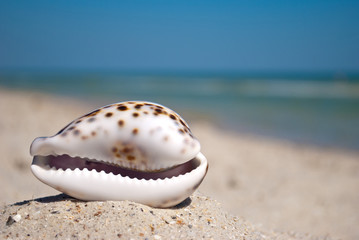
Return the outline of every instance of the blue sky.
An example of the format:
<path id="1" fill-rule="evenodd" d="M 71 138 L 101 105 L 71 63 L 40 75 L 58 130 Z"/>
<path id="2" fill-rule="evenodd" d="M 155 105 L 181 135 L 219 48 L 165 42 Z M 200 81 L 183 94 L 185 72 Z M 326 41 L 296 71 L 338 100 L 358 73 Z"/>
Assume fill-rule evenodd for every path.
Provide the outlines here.
<path id="1" fill-rule="evenodd" d="M 302 71 L 359 72 L 359 1 L 338 0 L 314 1 L 303 0 L 299 1 L 257 0 L 235 1 L 98 1 L 17 1 L 0 1 L 0 69 L 28 68 L 41 69 L 157 70 L 246 71 Z"/>

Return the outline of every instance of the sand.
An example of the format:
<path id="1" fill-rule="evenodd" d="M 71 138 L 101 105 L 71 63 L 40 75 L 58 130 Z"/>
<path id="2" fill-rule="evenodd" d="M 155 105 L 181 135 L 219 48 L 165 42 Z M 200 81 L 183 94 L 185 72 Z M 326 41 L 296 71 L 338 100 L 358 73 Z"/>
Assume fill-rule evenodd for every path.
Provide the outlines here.
<path id="1" fill-rule="evenodd" d="M 208 174 L 199 189 L 202 194 L 197 193 L 191 197 L 191 204 L 175 209 L 155 209 L 131 202 L 80 202 L 62 195 L 43 201 L 36 198 L 56 195 L 60 193 L 38 181 L 30 172 L 31 158 L 29 154 L 29 147 L 34 137 L 52 135 L 73 119 L 94 109 L 101 106 L 98 102 L 87 103 L 76 100 L 36 93 L 15 91 L 0 88 L 0 151 L 1 155 L 0 182 L 1 193 L 0 198 L 0 238 L 15 238 L 16 234 L 25 233 L 35 238 L 45 235 L 49 239 L 55 236 L 53 224 L 62 226 L 63 235 L 74 239 L 84 237 L 89 234 L 95 238 L 108 233 L 101 228 L 101 224 L 115 224 L 112 220 L 116 219 L 115 231 L 109 227 L 108 234 L 120 234 L 125 239 L 131 236 L 136 239 L 180 237 L 177 233 L 190 238 L 202 237 L 206 233 L 205 238 L 220 239 L 224 237 L 254 239 L 318 239 L 330 238 L 359 239 L 359 153 L 353 151 L 304 145 L 252 135 L 235 133 L 228 130 L 221 129 L 212 123 L 201 121 L 189 121 L 192 131 L 201 141 L 202 151 L 208 158 L 210 165 Z M 99 222 L 85 224 L 86 220 L 92 222 L 98 208 L 104 209 Z M 184 224 L 168 224 L 165 222 L 178 221 L 170 217 L 180 215 Z M 210 224 L 203 220 L 198 220 L 199 216 L 211 219 Z M 152 232 L 149 222 L 156 224 L 156 230 Z M 21 219 L 17 222 L 11 218 L 21 214 Z M 138 225 L 130 231 L 124 232 L 132 224 Z M 123 220 L 118 220 L 119 211 L 125 211 L 121 215 Z M 46 226 L 41 232 L 36 225 Z M 38 199 L 30 202 L 20 203 L 30 199 Z M 76 204 L 82 209 L 76 213 Z M 29 213 L 37 217 L 26 218 Z M 157 215 L 151 217 L 150 210 Z M 60 213 L 52 214 L 52 209 Z M 144 217 L 143 223 L 138 216 Z M 13 224 L 5 225 L 8 220 Z M 67 219 L 72 214 L 75 218 Z M 131 218 L 131 213 L 138 217 Z M 112 212 L 113 205 L 117 210 Z M 89 228 L 80 230 L 85 226 Z"/>
<path id="2" fill-rule="evenodd" d="M 5 207 L 0 218 L 0 223 L 3 229 L 0 233 L 2 238 L 7 239 L 19 238 L 44 239 L 243 239 L 262 239 L 291 240 L 307 239 L 318 240 L 331 240 L 329 236 L 318 237 L 307 234 L 288 232 L 281 232 L 267 231 L 258 226 L 251 224 L 243 218 L 232 216 L 226 213 L 218 202 L 196 192 L 191 198 L 186 200 L 179 205 L 169 209 L 158 209 L 127 201 L 87 202 L 79 201 L 62 194 L 34 200 L 21 202 Z"/>

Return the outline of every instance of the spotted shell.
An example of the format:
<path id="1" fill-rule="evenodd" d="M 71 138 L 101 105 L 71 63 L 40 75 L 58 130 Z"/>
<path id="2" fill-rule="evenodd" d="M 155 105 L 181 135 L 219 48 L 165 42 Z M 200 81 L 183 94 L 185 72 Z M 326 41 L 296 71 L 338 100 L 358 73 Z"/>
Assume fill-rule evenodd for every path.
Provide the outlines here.
<path id="1" fill-rule="evenodd" d="M 36 138 L 30 148 L 30 152 L 34 159 L 31 167 L 34 174 L 40 181 L 74 197 L 85 200 L 132 200 L 152 206 L 163 207 L 173 206 L 188 197 L 199 185 L 206 174 L 208 165 L 205 157 L 200 152 L 200 143 L 192 134 L 186 122 L 175 112 L 161 105 L 148 102 L 134 101 L 108 105 L 93 111 L 73 121 L 53 136 Z"/>

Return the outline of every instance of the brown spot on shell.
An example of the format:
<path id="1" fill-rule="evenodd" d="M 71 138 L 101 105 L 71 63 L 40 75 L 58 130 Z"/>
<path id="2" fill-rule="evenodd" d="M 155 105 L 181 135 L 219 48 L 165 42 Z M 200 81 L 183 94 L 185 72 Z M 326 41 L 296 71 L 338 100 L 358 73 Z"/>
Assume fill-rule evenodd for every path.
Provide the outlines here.
<path id="1" fill-rule="evenodd" d="M 127 156 L 127 160 L 131 161 L 135 160 L 135 156 L 129 155 Z"/>
<path id="2" fill-rule="evenodd" d="M 169 136 L 164 136 L 163 140 L 166 142 L 169 140 Z"/>
<path id="3" fill-rule="evenodd" d="M 69 128 L 68 131 L 70 131 L 76 128 L 73 126 Z"/>
<path id="4" fill-rule="evenodd" d="M 138 117 L 139 115 L 140 114 L 136 112 L 132 114 L 134 118 L 135 117 Z"/>
<path id="5" fill-rule="evenodd" d="M 119 120 L 118 123 L 119 126 L 122 127 L 123 127 L 125 123 L 124 120 Z"/>
<path id="6" fill-rule="evenodd" d="M 80 120 L 78 120 L 74 123 L 77 124 L 79 123 L 82 122 L 81 118 Z"/>
<path id="7" fill-rule="evenodd" d="M 182 129 L 177 130 L 182 134 L 185 134 L 185 131 Z"/>
<path id="8" fill-rule="evenodd" d="M 142 109 L 140 108 L 144 105 L 142 104 L 136 104 L 135 107 L 137 109 Z"/>
<path id="9" fill-rule="evenodd" d="M 169 117 L 174 120 L 176 120 L 176 116 L 172 114 L 170 114 Z"/>
<path id="10" fill-rule="evenodd" d="M 94 132 L 93 130 L 91 133 L 92 136 L 95 136 L 96 134 L 95 130 Z"/>
<path id="11" fill-rule="evenodd" d="M 93 122 L 97 119 L 93 117 L 92 117 L 88 119 L 88 122 Z"/>
<path id="12" fill-rule="evenodd" d="M 121 111 L 124 111 L 128 110 L 128 107 L 124 105 L 120 105 L 116 108 Z"/>
<path id="13" fill-rule="evenodd" d="M 122 149 L 122 152 L 127 153 L 129 153 L 133 151 L 133 148 L 131 147 L 127 147 L 129 146 L 125 147 Z"/>
<path id="14" fill-rule="evenodd" d="M 109 112 L 105 114 L 105 117 L 110 117 L 114 114 L 111 112 Z"/>
<path id="15" fill-rule="evenodd" d="M 67 132 L 64 132 L 60 135 L 63 137 L 65 137 L 67 134 Z"/>
<path id="16" fill-rule="evenodd" d="M 115 153 L 119 150 L 115 147 L 114 147 L 110 150 L 114 153 Z"/>
<path id="17" fill-rule="evenodd" d="M 96 109 L 98 110 L 95 110 L 83 116 L 83 117 L 94 116 L 98 114 L 101 110 L 100 109 Z"/>
<path id="18" fill-rule="evenodd" d="M 89 137 L 87 136 L 82 136 L 81 139 L 83 140 L 85 140 Z"/>
<path id="19" fill-rule="evenodd" d="M 75 135 L 79 135 L 80 134 L 80 130 L 77 129 L 73 131 L 74 136 Z"/>
<path id="20" fill-rule="evenodd" d="M 135 135 L 139 134 L 138 133 L 138 129 L 136 128 L 134 129 L 133 129 L 132 133 Z"/>
<path id="21" fill-rule="evenodd" d="M 149 113 L 146 111 L 142 112 L 147 115 Z"/>
<path id="22" fill-rule="evenodd" d="M 157 108 L 154 110 L 158 113 L 162 113 L 162 109 Z"/>
<path id="23" fill-rule="evenodd" d="M 180 123 L 187 129 L 189 130 L 189 128 L 187 124 L 181 119 L 180 118 Z"/>

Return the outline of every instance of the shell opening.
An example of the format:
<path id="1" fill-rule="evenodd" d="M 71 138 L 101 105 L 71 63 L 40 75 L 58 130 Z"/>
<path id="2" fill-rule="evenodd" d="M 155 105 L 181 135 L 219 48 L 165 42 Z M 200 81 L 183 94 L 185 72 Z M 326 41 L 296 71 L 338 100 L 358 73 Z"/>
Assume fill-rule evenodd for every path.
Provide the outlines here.
<path id="1" fill-rule="evenodd" d="M 120 175 L 123 177 L 127 176 L 131 178 L 143 179 L 150 180 L 162 179 L 174 177 L 188 173 L 197 168 L 200 164 L 200 160 L 195 157 L 191 160 L 182 164 L 166 169 L 162 169 L 155 171 L 141 171 L 120 167 L 119 165 L 111 164 L 105 162 L 92 159 L 77 157 L 72 157 L 68 155 L 61 155 L 55 156 L 53 155 L 45 156 L 35 155 L 32 164 L 38 165 L 43 167 L 47 167 L 66 170 L 67 169 L 75 170 L 77 168 L 80 170 L 87 169 L 90 171 L 94 169 L 98 172 L 103 171 L 108 174 L 111 173 L 115 175 Z"/>

